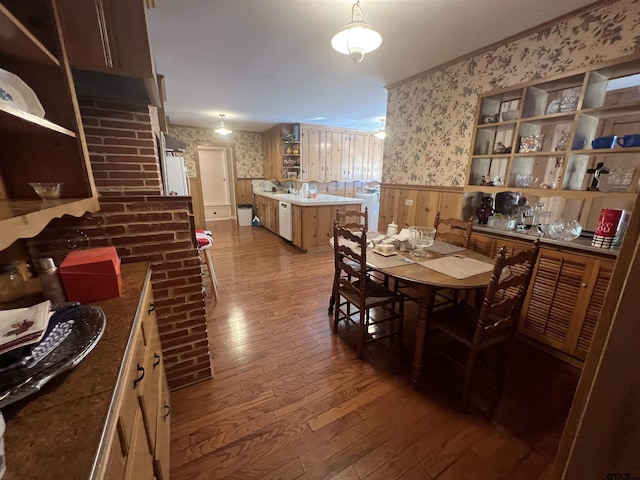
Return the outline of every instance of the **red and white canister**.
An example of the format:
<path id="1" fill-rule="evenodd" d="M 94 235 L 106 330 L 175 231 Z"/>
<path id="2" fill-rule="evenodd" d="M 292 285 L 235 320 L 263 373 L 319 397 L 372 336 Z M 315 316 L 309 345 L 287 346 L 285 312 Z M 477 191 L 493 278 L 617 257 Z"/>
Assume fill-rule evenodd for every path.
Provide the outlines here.
<path id="1" fill-rule="evenodd" d="M 614 209 L 602 208 L 598 221 L 598 225 L 595 231 L 592 242 L 592 246 L 603 248 L 611 248 L 617 233 L 618 226 L 622 217 L 624 211 L 619 209 Z"/>

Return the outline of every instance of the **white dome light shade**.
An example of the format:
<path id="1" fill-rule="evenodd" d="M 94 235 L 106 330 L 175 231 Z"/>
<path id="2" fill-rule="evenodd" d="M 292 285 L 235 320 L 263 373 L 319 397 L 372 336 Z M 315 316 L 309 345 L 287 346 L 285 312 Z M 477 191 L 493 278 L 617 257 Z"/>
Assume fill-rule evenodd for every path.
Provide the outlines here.
<path id="1" fill-rule="evenodd" d="M 382 36 L 377 32 L 368 24 L 364 22 L 359 0 L 352 6 L 352 15 L 351 22 L 346 25 L 343 29 L 332 38 L 331 44 L 334 49 L 340 53 L 347 55 L 356 63 L 362 62 L 365 54 L 374 51 L 382 44 Z"/>
<path id="2" fill-rule="evenodd" d="M 332 47 L 338 52 L 349 56 L 357 63 L 361 62 L 365 54 L 375 50 L 382 44 L 382 38 L 380 34 L 374 30 L 365 22 L 351 22 L 344 27 L 339 33 L 334 36 L 331 42 Z"/>

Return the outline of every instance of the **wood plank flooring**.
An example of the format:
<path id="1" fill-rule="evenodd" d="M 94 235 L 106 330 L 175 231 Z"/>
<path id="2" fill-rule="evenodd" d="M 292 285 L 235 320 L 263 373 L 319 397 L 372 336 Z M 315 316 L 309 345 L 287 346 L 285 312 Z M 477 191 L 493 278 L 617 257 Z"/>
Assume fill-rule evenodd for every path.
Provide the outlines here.
<path id="1" fill-rule="evenodd" d="M 172 479 L 287 479 L 382 480 L 539 479 L 547 475 L 577 381 L 577 372 L 522 343 L 512 354 L 506 389 L 491 419 L 478 413 L 466 414 L 456 409 L 446 388 L 425 377 L 423 390 L 414 392 L 409 381 L 412 339 L 411 307 L 409 311 L 403 351 L 393 339 L 366 346 L 364 360 L 355 359 L 355 340 L 343 328 L 337 336 L 332 335 L 327 310 L 333 267 L 332 251 L 303 254 L 261 227 L 237 227 L 233 222 L 221 221 L 208 225 L 215 237 L 211 252 L 219 282 L 219 302 L 214 302 L 212 292 L 207 296 L 208 324 L 215 379 L 172 392 L 171 471 Z"/>

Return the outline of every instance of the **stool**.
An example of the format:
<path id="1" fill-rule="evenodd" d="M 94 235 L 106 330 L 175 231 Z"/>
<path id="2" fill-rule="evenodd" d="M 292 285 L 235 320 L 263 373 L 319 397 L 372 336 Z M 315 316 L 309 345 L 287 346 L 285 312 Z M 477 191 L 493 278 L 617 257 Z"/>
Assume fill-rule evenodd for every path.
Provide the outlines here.
<path id="1" fill-rule="evenodd" d="M 213 244 L 211 232 L 198 229 L 196 231 L 196 238 L 198 251 L 199 255 L 202 251 L 204 254 L 204 262 L 207 267 L 209 277 L 210 277 L 214 292 L 214 296 L 216 301 L 218 300 L 218 292 L 217 287 L 218 283 L 213 264 L 210 254 L 209 249 Z"/>
<path id="2" fill-rule="evenodd" d="M 204 252 L 205 261 L 211 282 L 213 287 L 214 295 L 216 302 L 218 299 L 218 292 L 217 287 L 218 283 L 213 264 L 210 254 L 209 250 L 210 246 L 206 246 L 208 247 L 203 247 L 199 248 L 199 252 Z"/>

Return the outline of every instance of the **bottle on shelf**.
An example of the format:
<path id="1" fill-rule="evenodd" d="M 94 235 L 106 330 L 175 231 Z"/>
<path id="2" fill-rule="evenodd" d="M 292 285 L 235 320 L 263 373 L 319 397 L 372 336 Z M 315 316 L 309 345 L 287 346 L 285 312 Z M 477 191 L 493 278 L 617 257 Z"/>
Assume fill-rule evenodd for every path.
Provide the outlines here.
<path id="1" fill-rule="evenodd" d="M 58 270 L 52 258 L 41 258 L 39 261 L 41 269 L 39 276 L 42 285 L 44 296 L 53 303 L 61 303 L 66 301 L 66 296 L 62 284 Z"/>

